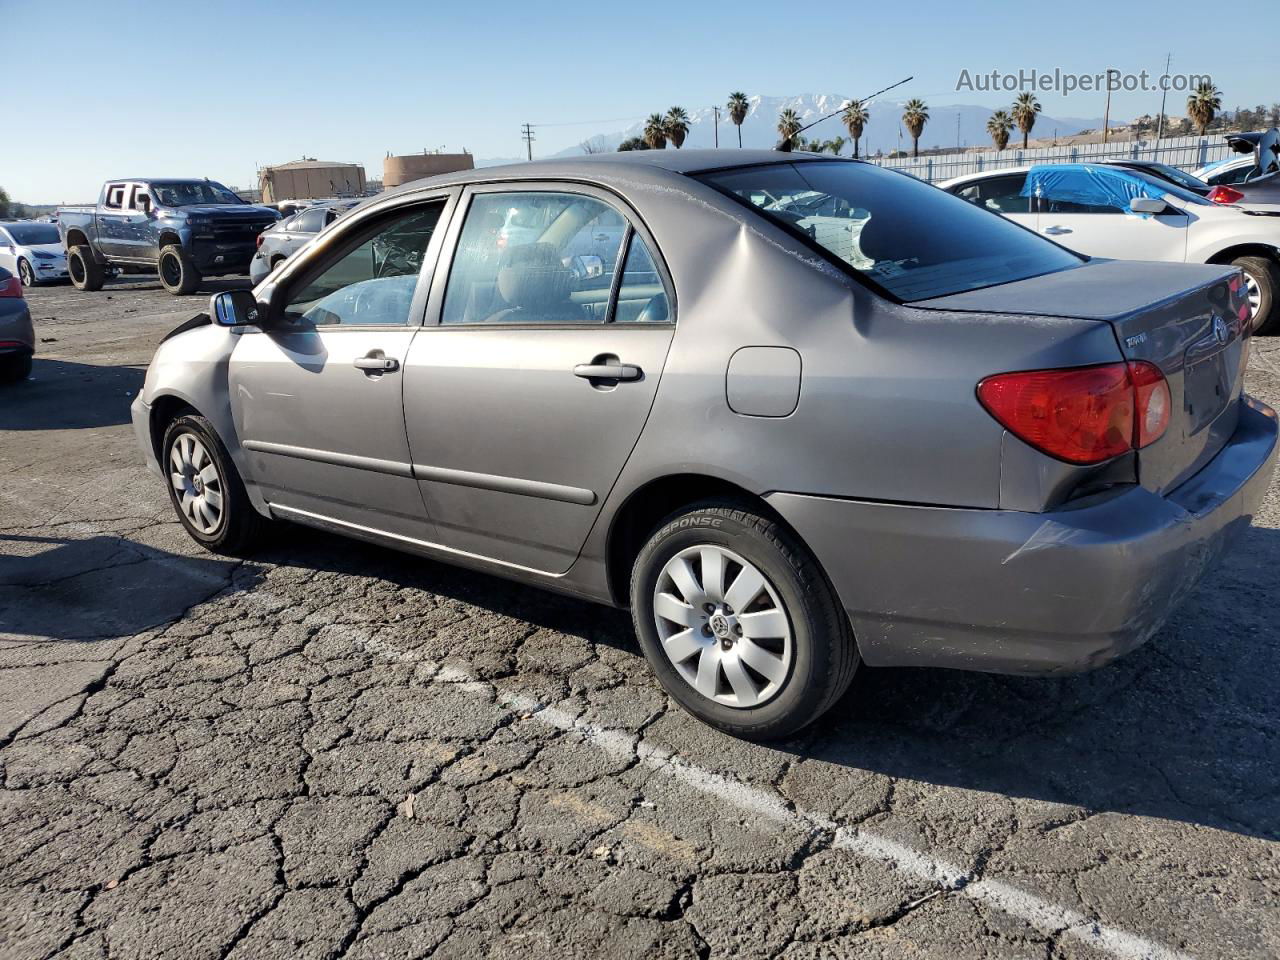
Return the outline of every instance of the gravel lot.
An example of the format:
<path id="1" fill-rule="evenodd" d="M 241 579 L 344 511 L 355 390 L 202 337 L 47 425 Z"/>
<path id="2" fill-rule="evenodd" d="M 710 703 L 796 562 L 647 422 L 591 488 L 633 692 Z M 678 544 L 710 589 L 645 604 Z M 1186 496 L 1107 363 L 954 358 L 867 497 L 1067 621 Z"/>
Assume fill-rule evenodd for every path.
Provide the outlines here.
<path id="1" fill-rule="evenodd" d="M 0 957 L 532 957 L 536 956 L 1260 958 L 1280 956 L 1280 702 L 1274 572 L 1280 565 L 1276 487 L 1248 536 L 1147 647 L 1098 673 L 1056 681 L 920 670 L 864 670 L 834 714 L 801 738 L 770 748 L 731 740 L 676 710 L 650 679 L 625 614 L 288 526 L 251 562 L 234 562 L 197 551 L 173 518 L 161 483 L 144 470 L 127 414 L 158 338 L 205 305 L 205 294 L 176 300 L 147 279 L 86 294 L 64 286 L 30 292 L 40 343 L 32 380 L 0 394 Z M 1249 389 L 1280 406 L 1280 339 L 1255 342 Z"/>

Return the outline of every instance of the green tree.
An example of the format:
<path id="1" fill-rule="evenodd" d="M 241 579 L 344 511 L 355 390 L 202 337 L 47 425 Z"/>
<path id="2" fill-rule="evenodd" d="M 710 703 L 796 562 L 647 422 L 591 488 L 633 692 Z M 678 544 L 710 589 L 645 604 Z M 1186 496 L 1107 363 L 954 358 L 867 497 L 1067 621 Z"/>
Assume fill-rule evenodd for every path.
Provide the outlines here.
<path id="1" fill-rule="evenodd" d="M 11 201 L 7 191 L 2 187 L 0 187 L 0 219 L 8 219 L 11 215 L 10 207 Z"/>
<path id="2" fill-rule="evenodd" d="M 750 104 L 744 92 L 731 92 L 728 99 L 727 108 L 730 118 L 737 128 L 738 144 L 741 149 L 742 145 L 741 126 L 750 110 Z"/>
<path id="3" fill-rule="evenodd" d="M 835 155 L 839 156 L 847 140 L 841 136 L 837 136 L 826 142 L 824 146 L 824 150 L 828 150 Z"/>
<path id="4" fill-rule="evenodd" d="M 918 141 L 929 118 L 927 105 L 921 100 L 917 98 L 913 98 L 905 104 L 902 120 L 913 140 L 913 146 L 912 157 L 918 157 Z"/>
<path id="5" fill-rule="evenodd" d="M 666 119 L 661 113 L 654 113 L 647 119 L 642 137 L 650 149 L 664 149 L 666 145 Z"/>
<path id="6" fill-rule="evenodd" d="M 642 137 L 637 136 L 623 140 L 617 148 L 619 152 L 625 151 L 642 150 L 646 150 L 650 148 Z"/>
<path id="7" fill-rule="evenodd" d="M 859 101 L 854 100 L 844 107 L 842 114 L 842 120 L 848 131 L 853 142 L 853 157 L 857 158 L 859 154 L 859 145 L 860 139 L 869 120 L 869 111 L 866 106 Z"/>
<path id="8" fill-rule="evenodd" d="M 1221 92 L 1211 81 L 1205 81 L 1198 85 L 1188 97 L 1187 102 L 1187 114 L 1190 120 L 1196 124 L 1199 129 L 1199 135 L 1203 136 L 1217 113 L 1221 108 Z"/>
<path id="9" fill-rule="evenodd" d="M 1014 121 L 1005 110 L 998 110 L 993 113 L 986 125 L 986 130 L 991 136 L 997 151 L 1002 151 L 1007 145 L 1014 125 Z"/>
<path id="10" fill-rule="evenodd" d="M 791 143 L 793 147 L 797 145 L 793 141 L 799 132 L 802 125 L 798 115 L 793 108 L 787 108 L 780 112 L 777 128 L 782 141 Z"/>
<path id="11" fill-rule="evenodd" d="M 1036 115 L 1042 111 L 1041 105 L 1036 99 L 1033 93 L 1026 92 L 1021 94 L 1016 98 L 1011 111 L 1011 116 L 1023 136 L 1023 148 L 1026 149 L 1028 144 L 1028 137 L 1036 122 Z"/>
<path id="12" fill-rule="evenodd" d="M 683 107 L 673 106 L 666 114 L 664 123 L 666 136 L 677 150 L 681 147 L 689 132 L 689 116 Z"/>

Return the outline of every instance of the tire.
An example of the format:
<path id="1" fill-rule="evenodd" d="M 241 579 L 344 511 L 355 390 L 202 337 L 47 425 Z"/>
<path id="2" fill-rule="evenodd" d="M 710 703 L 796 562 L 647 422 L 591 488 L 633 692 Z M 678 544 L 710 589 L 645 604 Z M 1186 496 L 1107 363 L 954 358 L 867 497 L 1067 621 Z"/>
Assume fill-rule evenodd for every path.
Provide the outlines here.
<path id="1" fill-rule="evenodd" d="M 633 624 L 644 654 L 663 688 L 685 709 L 704 722 L 731 735 L 759 741 L 789 736 L 823 715 L 847 689 L 860 662 L 850 623 L 821 567 L 806 547 L 781 523 L 735 501 L 715 500 L 694 505 L 668 517 L 644 545 L 633 566 L 630 593 Z M 718 557 L 724 589 L 716 590 L 715 578 L 701 560 Z M 762 578 L 754 593 L 740 580 L 752 570 Z M 678 574 L 683 561 L 687 575 Z"/>
<path id="2" fill-rule="evenodd" d="M 1256 287 L 1258 298 L 1258 307 L 1253 318 L 1253 333 L 1259 335 L 1275 334 L 1280 328 L 1280 264 L 1266 257 L 1246 256 L 1232 260 L 1232 265 L 1241 268 L 1245 273 L 1252 288 Z"/>
<path id="3" fill-rule="evenodd" d="M 190 256 L 180 245 L 170 244 L 162 248 L 160 252 L 157 267 L 161 282 L 167 292 L 176 296 L 194 293 L 203 279 Z"/>
<path id="4" fill-rule="evenodd" d="M 18 273 L 22 287 L 34 287 L 37 283 L 34 271 L 27 260 L 21 257 L 18 262 Z"/>
<path id="5" fill-rule="evenodd" d="M 92 292 L 102 289 L 105 278 L 103 267 L 95 261 L 90 247 L 86 245 L 75 245 L 68 250 L 68 270 L 74 287 L 79 290 Z"/>
<path id="6" fill-rule="evenodd" d="M 180 521 L 193 539 L 212 552 L 237 556 L 247 554 L 260 540 L 268 522 L 253 507 L 233 462 L 207 419 L 199 415 L 189 414 L 177 418 L 166 428 L 162 442 L 160 460 L 171 502 Z"/>
<path id="7" fill-rule="evenodd" d="M 0 382 L 5 384 L 17 382 L 25 379 L 30 375 L 32 367 L 32 355 L 27 353 L 0 356 Z"/>

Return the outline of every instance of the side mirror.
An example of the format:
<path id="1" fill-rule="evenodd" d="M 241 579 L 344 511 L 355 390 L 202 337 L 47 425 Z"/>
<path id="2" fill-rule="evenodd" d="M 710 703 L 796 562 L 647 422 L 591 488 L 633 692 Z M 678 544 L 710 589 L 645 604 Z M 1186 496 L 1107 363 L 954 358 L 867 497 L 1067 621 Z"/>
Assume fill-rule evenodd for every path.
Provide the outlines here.
<path id="1" fill-rule="evenodd" d="M 602 258 L 595 255 L 581 255 L 573 257 L 569 266 L 572 276 L 579 280 L 595 278 L 602 276 L 604 271 Z"/>
<path id="2" fill-rule="evenodd" d="M 252 292 L 247 290 L 234 290 L 215 294 L 211 299 L 210 314 L 218 325 L 229 327 L 238 327 L 258 324 L 260 320 L 260 308 Z"/>
<path id="3" fill-rule="evenodd" d="M 1136 214 L 1159 214 L 1164 212 L 1168 206 L 1162 199 L 1143 197 L 1136 197 L 1131 199 L 1129 206 L 1131 211 Z"/>

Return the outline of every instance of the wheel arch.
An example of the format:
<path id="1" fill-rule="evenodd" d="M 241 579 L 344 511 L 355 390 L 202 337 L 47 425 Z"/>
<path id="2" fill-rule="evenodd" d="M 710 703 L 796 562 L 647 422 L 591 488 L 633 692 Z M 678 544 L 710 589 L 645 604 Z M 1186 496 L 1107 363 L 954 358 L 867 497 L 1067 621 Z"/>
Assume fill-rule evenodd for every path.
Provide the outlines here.
<path id="1" fill-rule="evenodd" d="M 1205 263 L 1227 265 L 1239 257 L 1250 256 L 1264 257 L 1280 263 L 1280 248 L 1263 243 L 1253 242 L 1233 245 L 1215 253 L 1207 259 Z"/>
<path id="2" fill-rule="evenodd" d="M 68 250 L 73 246 L 81 245 L 90 247 L 92 252 L 92 245 L 83 230 L 77 229 L 71 229 L 67 231 L 64 245 Z"/>
<path id="3" fill-rule="evenodd" d="M 182 242 L 180 236 L 175 232 L 171 230 L 166 230 L 160 234 L 157 240 L 157 250 L 162 250 L 165 246 L 174 245 L 181 246 Z"/>
<path id="4" fill-rule="evenodd" d="M 170 423 L 181 416 L 189 414 L 203 415 L 186 397 L 175 394 L 164 394 L 155 398 L 151 403 L 149 431 L 152 448 L 158 462 L 163 463 L 161 447 L 165 431 Z"/>
<path id="5" fill-rule="evenodd" d="M 644 544 L 663 519 L 683 507 L 713 498 L 724 498 L 734 500 L 786 526 L 791 533 L 800 539 L 794 530 L 761 496 L 725 479 L 708 474 L 678 473 L 652 479 L 630 493 L 611 518 L 606 545 L 606 574 L 610 596 L 613 602 L 620 607 L 629 607 L 630 580 L 633 564 Z"/>

